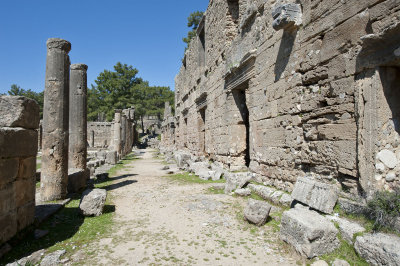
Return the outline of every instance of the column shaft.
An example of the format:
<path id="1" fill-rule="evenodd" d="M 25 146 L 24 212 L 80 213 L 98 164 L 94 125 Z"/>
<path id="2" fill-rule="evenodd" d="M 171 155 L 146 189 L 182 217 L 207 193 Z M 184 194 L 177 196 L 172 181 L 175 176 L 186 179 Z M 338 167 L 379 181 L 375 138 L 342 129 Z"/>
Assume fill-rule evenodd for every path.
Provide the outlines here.
<path id="1" fill-rule="evenodd" d="M 61 199 L 65 198 L 67 194 L 68 176 L 68 143 L 69 139 L 68 135 L 69 111 L 69 70 L 70 62 L 68 54 L 71 48 L 71 44 L 67 41 L 60 39 L 52 38 L 47 41 L 47 50 L 46 71 L 44 101 L 43 120 L 42 161 L 41 184 L 41 200 L 46 201 Z"/>

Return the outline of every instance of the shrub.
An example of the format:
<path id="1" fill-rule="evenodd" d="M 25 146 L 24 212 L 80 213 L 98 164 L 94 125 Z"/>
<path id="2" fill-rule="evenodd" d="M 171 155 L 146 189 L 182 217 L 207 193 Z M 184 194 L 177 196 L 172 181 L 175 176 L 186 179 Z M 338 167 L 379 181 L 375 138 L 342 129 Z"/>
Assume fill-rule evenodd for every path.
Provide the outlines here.
<path id="1" fill-rule="evenodd" d="M 380 191 L 375 193 L 371 200 L 369 200 L 367 205 L 366 216 L 374 221 L 374 230 L 382 229 L 382 227 L 393 228 L 397 218 L 400 217 L 400 188 L 396 188 L 393 192 L 384 191 Z"/>

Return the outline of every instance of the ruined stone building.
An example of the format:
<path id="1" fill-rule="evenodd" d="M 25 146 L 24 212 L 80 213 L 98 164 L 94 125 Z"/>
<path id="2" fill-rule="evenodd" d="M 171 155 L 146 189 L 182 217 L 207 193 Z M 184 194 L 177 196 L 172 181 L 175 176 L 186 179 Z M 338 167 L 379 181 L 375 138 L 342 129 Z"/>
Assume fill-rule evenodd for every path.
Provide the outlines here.
<path id="1" fill-rule="evenodd" d="M 0 95 L 0 247 L 19 232 L 34 222 L 43 211 L 49 201 L 66 199 L 69 194 L 79 192 L 86 188 L 89 177 L 96 178 L 96 174 L 101 175 L 108 171 L 121 158 L 131 152 L 134 144 L 137 139 L 136 127 L 134 122 L 135 112 L 134 107 L 121 110 L 115 110 L 115 120 L 111 123 L 87 123 L 87 72 L 88 66 L 84 64 L 71 64 L 68 53 L 71 49 L 71 43 L 65 40 L 51 37 L 47 42 L 46 74 L 44 98 L 43 121 L 39 122 L 39 105 L 33 100 L 25 97 Z M 36 165 L 38 149 L 42 149 L 40 181 L 40 188 L 36 188 Z M 89 157 L 87 151 L 88 146 L 101 151 L 93 157 Z M 95 169 L 103 165 L 105 169 Z"/>
<path id="2" fill-rule="evenodd" d="M 351 197 L 368 195 L 377 189 L 390 189 L 400 185 L 400 139 L 399 135 L 400 109 L 400 0 L 316 0 L 281 1 L 259 0 L 210 0 L 208 8 L 197 30 L 197 35 L 191 42 L 184 56 L 182 66 L 176 78 L 175 116 L 164 117 L 162 146 L 180 150 L 185 150 L 195 155 L 203 155 L 212 160 L 222 162 L 226 168 L 235 171 L 247 169 L 256 174 L 259 181 L 290 192 L 299 176 L 315 175 L 324 182 L 337 184 L 342 190 L 342 195 Z"/>

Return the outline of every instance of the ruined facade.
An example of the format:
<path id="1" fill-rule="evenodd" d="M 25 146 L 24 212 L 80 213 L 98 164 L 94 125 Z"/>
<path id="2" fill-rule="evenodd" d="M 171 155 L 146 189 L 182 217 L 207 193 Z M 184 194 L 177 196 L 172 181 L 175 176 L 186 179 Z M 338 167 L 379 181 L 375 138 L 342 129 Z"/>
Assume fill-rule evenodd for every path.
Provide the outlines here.
<path id="1" fill-rule="evenodd" d="M 212 160 L 222 162 L 227 169 L 234 171 L 247 169 L 256 174 L 258 181 L 291 192 L 298 176 L 315 175 L 323 182 L 334 183 L 341 188 L 342 195 L 352 197 L 369 195 L 377 189 L 391 189 L 400 185 L 399 106 L 400 76 L 400 6 L 397 0 L 334 1 L 330 0 L 269 1 L 223 0 L 211 0 L 194 38 L 185 54 L 180 72 L 176 77 L 175 98 L 175 118 L 167 117 L 163 122 L 162 146 L 187 151 L 195 155 L 203 155 Z"/>
<path id="2" fill-rule="evenodd" d="M 96 148 L 107 148 L 110 146 L 112 137 L 112 129 L 113 123 L 111 122 L 88 122 L 87 129 L 88 135 L 87 137 L 88 145 L 91 149 Z"/>
<path id="3" fill-rule="evenodd" d="M 138 134 L 136 129 L 135 114 L 135 109 L 133 105 L 131 108 L 121 110 L 117 109 L 115 112 L 114 118 L 112 122 L 87 122 L 87 133 L 88 131 L 87 140 L 88 146 L 90 150 L 98 150 L 105 149 L 117 151 L 120 156 L 124 156 L 130 152 L 133 146 L 138 140 Z"/>

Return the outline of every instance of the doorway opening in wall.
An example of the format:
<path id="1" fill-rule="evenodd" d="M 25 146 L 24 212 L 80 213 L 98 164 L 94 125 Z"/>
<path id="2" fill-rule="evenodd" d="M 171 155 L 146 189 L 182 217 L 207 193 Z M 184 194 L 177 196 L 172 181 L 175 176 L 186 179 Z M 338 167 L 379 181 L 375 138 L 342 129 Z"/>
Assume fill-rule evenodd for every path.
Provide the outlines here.
<path id="1" fill-rule="evenodd" d="M 203 108 L 199 110 L 198 126 L 199 138 L 199 147 L 200 153 L 205 154 L 206 149 L 205 148 L 205 130 L 206 112 L 206 108 Z"/>
<path id="2" fill-rule="evenodd" d="M 233 95 L 236 104 L 240 112 L 241 117 L 238 122 L 239 128 L 239 136 L 242 136 L 241 142 L 238 147 L 243 147 L 242 153 L 244 157 L 244 162 L 247 168 L 250 164 L 250 129 L 249 116 L 249 112 L 246 101 L 246 92 L 248 89 L 248 82 L 231 91 Z"/>

